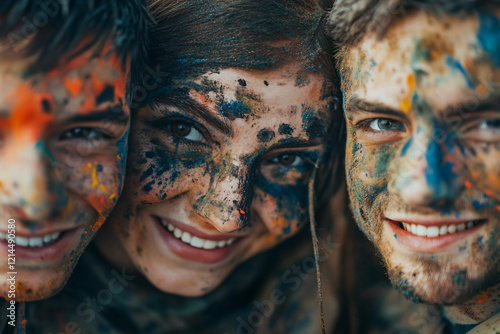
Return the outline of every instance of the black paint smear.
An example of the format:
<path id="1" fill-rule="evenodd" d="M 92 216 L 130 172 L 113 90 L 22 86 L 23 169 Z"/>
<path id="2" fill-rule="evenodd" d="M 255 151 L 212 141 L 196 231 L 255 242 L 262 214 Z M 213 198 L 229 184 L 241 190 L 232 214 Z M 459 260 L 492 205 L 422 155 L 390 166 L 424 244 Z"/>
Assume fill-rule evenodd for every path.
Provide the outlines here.
<path id="1" fill-rule="evenodd" d="M 257 135 L 258 140 L 262 142 L 268 142 L 272 140 L 275 136 L 275 132 L 268 128 L 258 131 L 260 132 Z"/>
<path id="2" fill-rule="evenodd" d="M 52 108 L 51 109 L 51 105 L 50 103 L 47 99 L 43 99 L 42 102 L 42 109 L 44 112 L 45 113 L 50 113 Z"/>
<path id="3" fill-rule="evenodd" d="M 293 131 L 293 129 L 289 124 L 283 123 L 279 125 L 279 133 L 283 135 L 292 135 Z"/>
<path id="4" fill-rule="evenodd" d="M 267 87 L 269 85 L 268 81 L 265 80 L 264 83 Z"/>
<path id="5" fill-rule="evenodd" d="M 109 85 L 96 97 L 96 105 L 99 105 L 106 102 L 112 102 L 114 99 L 114 87 Z"/>
<path id="6" fill-rule="evenodd" d="M 325 122 L 316 117 L 314 117 L 310 120 L 310 124 L 306 127 L 306 132 L 310 139 L 318 139 L 324 137 L 326 133 L 326 127 Z"/>
<path id="7" fill-rule="evenodd" d="M 241 86 L 246 87 L 246 81 L 243 79 L 238 79 L 238 82 Z"/>

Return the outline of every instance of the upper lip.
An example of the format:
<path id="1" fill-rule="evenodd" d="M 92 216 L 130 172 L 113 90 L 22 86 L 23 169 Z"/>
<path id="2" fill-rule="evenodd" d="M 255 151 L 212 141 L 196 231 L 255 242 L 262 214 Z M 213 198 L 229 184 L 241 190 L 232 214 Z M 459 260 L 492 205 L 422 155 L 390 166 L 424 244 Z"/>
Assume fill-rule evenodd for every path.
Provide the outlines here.
<path id="1" fill-rule="evenodd" d="M 451 217 L 435 216 L 427 216 L 407 214 L 387 214 L 385 217 L 386 219 L 397 222 L 403 222 L 408 224 L 412 224 L 428 226 L 434 226 L 460 224 L 470 222 L 470 221 L 487 220 L 486 218 L 479 217 L 472 215 L 468 214 L 460 215 L 461 218 L 459 219 Z"/>
<path id="2" fill-rule="evenodd" d="M 213 235 L 214 234 L 208 234 L 195 228 L 191 226 L 176 220 L 168 218 L 164 218 L 157 216 L 155 217 L 161 221 L 159 222 L 165 222 L 169 223 L 183 231 L 187 232 L 192 235 L 204 239 L 217 241 L 228 240 L 236 238 L 241 238 L 246 236 L 236 235 L 231 234 L 233 233 Z"/>
<path id="3" fill-rule="evenodd" d="M 21 230 L 15 229 L 15 235 L 20 237 L 29 238 L 34 238 L 41 237 L 55 233 L 61 233 L 75 230 L 82 226 L 78 226 L 70 228 L 62 229 L 47 230 L 42 232 L 38 231 L 37 232 L 36 234 L 25 230 L 25 229 Z M 7 231 L 9 230 L 0 230 L 0 232 L 4 234 L 8 234 Z"/>

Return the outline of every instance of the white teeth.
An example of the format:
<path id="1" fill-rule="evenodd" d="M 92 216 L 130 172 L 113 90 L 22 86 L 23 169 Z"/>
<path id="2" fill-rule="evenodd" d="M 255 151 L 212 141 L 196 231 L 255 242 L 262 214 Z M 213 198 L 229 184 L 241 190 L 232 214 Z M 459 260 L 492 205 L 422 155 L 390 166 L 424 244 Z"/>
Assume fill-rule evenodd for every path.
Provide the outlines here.
<path id="1" fill-rule="evenodd" d="M 27 237 L 15 236 L 15 241 L 16 245 L 23 247 L 44 247 L 53 243 L 58 240 L 61 234 L 60 232 L 54 232 L 56 233 L 48 234 L 43 236 L 37 237 Z M 7 235 L 1 232 L 0 233 L 0 240 L 7 240 Z"/>
<path id="2" fill-rule="evenodd" d="M 196 236 L 192 236 L 191 234 L 180 229 L 167 222 L 162 220 L 162 225 L 164 225 L 168 231 L 172 233 L 178 239 L 196 248 L 201 248 L 209 250 L 214 249 L 218 247 L 220 248 L 229 245 L 233 244 L 236 239 L 234 238 L 226 240 L 216 241 L 204 239 Z"/>
<path id="3" fill-rule="evenodd" d="M 447 225 L 442 225 L 439 232 L 440 235 L 444 235 L 447 234 L 448 230 L 448 229 Z"/>
<path id="4" fill-rule="evenodd" d="M 191 240 L 191 235 L 187 232 L 183 232 L 181 239 L 184 242 L 190 244 Z"/>
<path id="5" fill-rule="evenodd" d="M 439 235 L 439 227 L 435 226 L 432 226 L 427 228 L 427 237 L 435 237 Z"/>
<path id="6" fill-rule="evenodd" d="M 417 225 L 417 232 L 416 234 L 420 236 L 426 236 L 427 234 L 427 227 L 426 227 L 422 225 Z"/>
<path id="7" fill-rule="evenodd" d="M 206 249 L 213 249 L 217 247 L 217 242 L 212 240 L 206 240 L 204 243 L 203 248 Z"/>
<path id="8" fill-rule="evenodd" d="M 43 238 L 39 237 L 37 238 L 29 238 L 29 246 L 32 247 L 39 247 L 43 246 Z"/>
<path id="9" fill-rule="evenodd" d="M 445 225 L 437 226 L 428 226 L 413 224 L 406 223 L 402 222 L 403 228 L 407 231 L 413 234 L 420 236 L 435 237 L 439 236 L 463 231 L 474 227 L 482 221 L 477 220 L 475 221 L 471 221 L 466 223 Z"/>
<path id="10" fill-rule="evenodd" d="M 180 229 L 176 228 L 174 230 L 174 236 L 179 239 L 180 239 L 183 233 Z"/>
<path id="11" fill-rule="evenodd" d="M 16 238 L 15 236 L 16 245 L 20 246 L 25 247 L 29 245 L 29 238 L 26 238 L 17 236 Z"/>
<path id="12" fill-rule="evenodd" d="M 191 238 L 191 240 L 190 245 L 197 248 L 203 248 L 204 244 L 204 240 L 195 236 Z"/>

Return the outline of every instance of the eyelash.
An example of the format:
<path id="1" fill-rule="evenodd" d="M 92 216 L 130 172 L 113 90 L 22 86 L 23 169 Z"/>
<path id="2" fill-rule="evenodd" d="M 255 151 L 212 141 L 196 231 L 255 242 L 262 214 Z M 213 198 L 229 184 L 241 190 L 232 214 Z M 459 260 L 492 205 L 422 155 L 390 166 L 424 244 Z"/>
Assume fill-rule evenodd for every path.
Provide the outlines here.
<path id="1" fill-rule="evenodd" d="M 174 141 L 177 141 L 187 145 L 196 146 L 204 145 L 203 146 L 209 145 L 207 143 L 196 141 L 189 140 L 181 137 L 173 133 L 169 127 L 169 125 L 176 123 L 183 123 L 193 128 L 197 131 L 200 132 L 204 139 L 208 142 L 210 138 L 208 132 L 204 127 L 194 120 L 189 117 L 175 113 L 160 119 L 153 120 L 148 122 L 152 127 L 168 132 L 172 137 Z"/>

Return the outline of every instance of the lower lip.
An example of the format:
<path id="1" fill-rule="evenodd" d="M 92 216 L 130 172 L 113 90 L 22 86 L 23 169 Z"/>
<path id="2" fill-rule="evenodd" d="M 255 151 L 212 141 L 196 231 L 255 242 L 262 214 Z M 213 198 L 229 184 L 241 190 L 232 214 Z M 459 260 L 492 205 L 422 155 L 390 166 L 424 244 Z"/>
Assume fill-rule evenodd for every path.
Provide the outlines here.
<path id="1" fill-rule="evenodd" d="M 238 244 L 239 240 L 236 241 L 231 245 L 220 248 L 209 250 L 193 247 L 176 238 L 173 234 L 166 230 L 156 218 L 155 223 L 161 235 L 166 242 L 168 247 L 174 254 L 183 259 L 200 263 L 211 264 L 222 261 L 229 257 L 229 255 L 233 253 Z"/>
<path id="2" fill-rule="evenodd" d="M 25 247 L 17 245 L 15 247 L 15 258 L 23 260 L 48 261 L 52 261 L 57 259 L 61 257 L 68 248 L 76 232 L 76 229 L 69 231 L 65 232 L 63 236 L 54 243 L 50 245 L 43 247 Z M 9 255 L 9 249 L 7 240 L 0 240 L 0 252 L 4 252 Z"/>
<path id="3" fill-rule="evenodd" d="M 443 250 L 452 244 L 459 241 L 463 240 L 472 234 L 474 234 L 484 223 L 478 225 L 460 232 L 456 232 L 452 234 L 448 234 L 430 238 L 432 237 L 417 236 L 401 228 L 397 222 L 386 220 L 387 224 L 392 231 L 392 235 L 396 235 L 397 242 L 401 244 L 410 250 L 425 253 L 434 253 Z"/>

